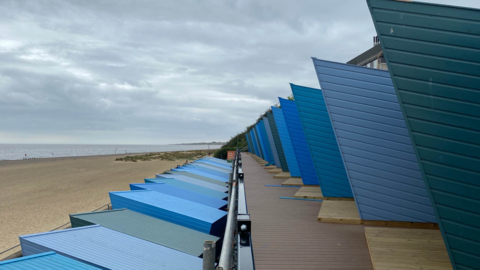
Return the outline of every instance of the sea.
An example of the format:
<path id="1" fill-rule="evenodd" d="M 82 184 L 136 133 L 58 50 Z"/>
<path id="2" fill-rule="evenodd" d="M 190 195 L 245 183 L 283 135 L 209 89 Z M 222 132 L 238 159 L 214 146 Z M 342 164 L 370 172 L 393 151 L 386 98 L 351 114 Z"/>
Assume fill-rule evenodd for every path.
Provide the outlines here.
<path id="1" fill-rule="evenodd" d="M 72 144 L 0 144 L 0 160 L 14 160 L 47 158 L 64 157 L 87 156 L 112 155 L 117 154 L 132 154 L 139 153 L 162 152 L 176 151 L 216 149 L 220 148 L 222 145 L 205 144 L 183 145 L 94 145 L 80 144 L 76 145 Z"/>

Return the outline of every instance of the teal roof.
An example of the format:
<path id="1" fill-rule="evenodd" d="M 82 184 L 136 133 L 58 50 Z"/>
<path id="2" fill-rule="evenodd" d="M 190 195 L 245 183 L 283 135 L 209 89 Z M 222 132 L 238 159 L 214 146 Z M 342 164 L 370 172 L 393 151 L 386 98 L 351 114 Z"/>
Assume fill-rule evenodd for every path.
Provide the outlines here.
<path id="1" fill-rule="evenodd" d="M 70 217 L 72 227 L 76 227 L 87 226 L 97 224 L 110 229 L 142 239 L 195 256 L 199 256 L 203 254 L 203 243 L 207 240 L 218 241 L 219 237 L 214 236 L 191 229 L 129 210 L 125 209 L 103 211 L 77 214 L 71 214 Z"/>

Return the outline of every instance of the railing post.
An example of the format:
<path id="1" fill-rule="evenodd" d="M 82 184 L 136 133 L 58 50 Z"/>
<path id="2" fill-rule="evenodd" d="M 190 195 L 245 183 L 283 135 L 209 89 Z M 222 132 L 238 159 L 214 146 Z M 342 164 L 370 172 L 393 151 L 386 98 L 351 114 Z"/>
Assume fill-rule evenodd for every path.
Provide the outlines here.
<path id="1" fill-rule="evenodd" d="M 216 246 L 215 241 L 205 241 L 204 243 L 203 256 L 203 270 L 214 270 L 215 268 L 215 264 Z"/>
<path id="2" fill-rule="evenodd" d="M 230 202 L 231 195 L 232 191 L 233 175 L 233 174 L 231 171 L 229 174 L 229 179 L 228 186 L 229 184 L 228 193 L 228 202 Z"/>

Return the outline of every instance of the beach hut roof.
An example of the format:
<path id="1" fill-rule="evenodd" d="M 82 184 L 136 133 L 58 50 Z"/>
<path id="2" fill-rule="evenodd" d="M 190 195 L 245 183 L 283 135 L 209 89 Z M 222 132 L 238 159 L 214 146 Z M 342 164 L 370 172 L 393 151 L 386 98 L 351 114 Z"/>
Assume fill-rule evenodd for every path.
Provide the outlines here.
<path id="1" fill-rule="evenodd" d="M 61 255 L 57 254 L 53 251 L 18 258 L 0 262 L 0 270 L 26 270 L 30 269 L 43 270 L 63 270 L 67 269 L 76 270 L 90 270 L 101 269 L 94 266 L 83 263 Z"/>

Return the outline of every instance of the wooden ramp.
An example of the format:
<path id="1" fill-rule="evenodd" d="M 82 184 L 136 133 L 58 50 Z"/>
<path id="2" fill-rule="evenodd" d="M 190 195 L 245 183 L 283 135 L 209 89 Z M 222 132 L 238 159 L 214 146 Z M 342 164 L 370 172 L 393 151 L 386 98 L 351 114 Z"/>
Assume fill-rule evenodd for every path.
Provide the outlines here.
<path id="1" fill-rule="evenodd" d="M 338 200 L 353 201 L 353 198 L 346 198 L 328 197 L 324 197 L 322 193 L 321 188 L 318 186 L 303 186 L 295 193 L 294 197 L 297 198 L 313 199 L 326 200 Z"/>
<path id="2" fill-rule="evenodd" d="M 282 179 L 287 179 L 291 178 L 291 176 L 289 172 L 281 172 L 281 173 L 274 175 L 273 178 Z"/>
<path id="3" fill-rule="evenodd" d="M 265 166 L 264 169 L 268 170 L 272 169 L 276 169 L 277 167 L 273 165 L 269 165 L 271 166 Z"/>
<path id="4" fill-rule="evenodd" d="M 290 186 L 305 186 L 302 180 L 302 178 L 298 178 L 294 177 L 295 178 L 290 178 L 283 182 L 281 185 Z"/>
<path id="5" fill-rule="evenodd" d="M 325 200 L 322 204 L 318 217 L 319 222 L 331 223 L 346 224 L 360 224 L 372 226 L 397 227 L 411 228 L 426 229 L 431 229 L 438 230 L 439 228 L 437 223 L 425 223 L 413 222 L 391 221 L 369 220 L 364 220 L 360 219 L 359 213 L 357 209 L 356 205 L 354 201 L 341 201 Z"/>
<path id="6" fill-rule="evenodd" d="M 413 269 L 432 270 L 452 270 L 452 268 L 446 248 L 440 231 L 417 229 L 391 228 L 365 227 L 365 233 L 374 270 L 409 270 Z"/>
<path id="7" fill-rule="evenodd" d="M 282 172 L 282 169 L 278 168 L 270 170 L 268 170 L 268 173 L 272 173 L 277 174 Z"/>

